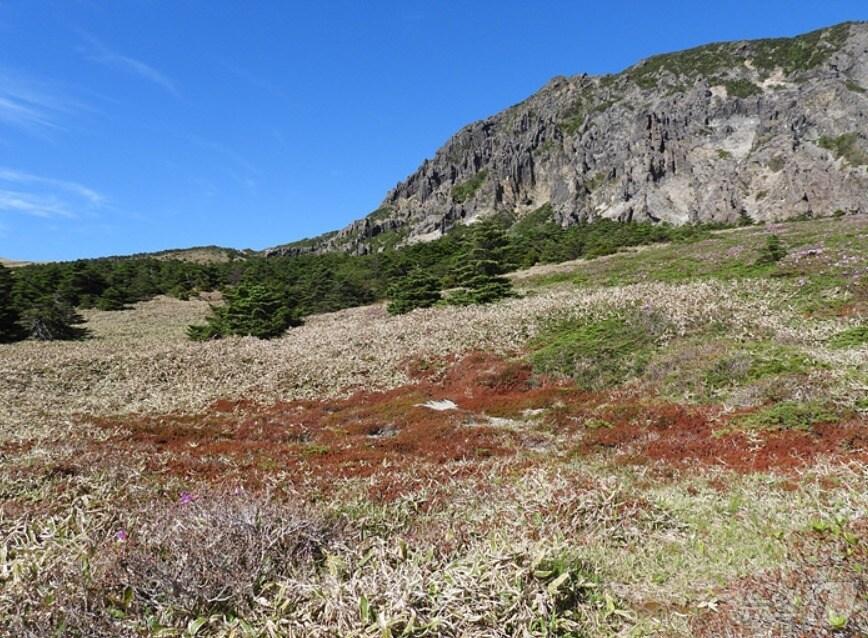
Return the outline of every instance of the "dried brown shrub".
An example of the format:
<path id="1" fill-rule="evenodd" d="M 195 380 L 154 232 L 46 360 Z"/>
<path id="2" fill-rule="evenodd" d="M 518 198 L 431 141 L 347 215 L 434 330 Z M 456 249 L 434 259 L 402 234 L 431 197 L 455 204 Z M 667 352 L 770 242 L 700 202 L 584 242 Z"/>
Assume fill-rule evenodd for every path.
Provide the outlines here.
<path id="1" fill-rule="evenodd" d="M 34 574 L 32 583 L 17 592 L 17 613 L 8 629 L 16 636 L 32 637 L 49 635 L 101 637 L 143 635 L 142 619 L 176 614 L 194 618 L 215 614 L 242 615 L 251 613 L 263 588 L 280 579 L 310 575 L 315 571 L 327 544 L 336 538 L 335 529 L 305 512 L 297 504 L 280 502 L 241 491 L 230 494 L 215 492 L 196 497 L 186 494 L 178 503 L 153 502 L 129 518 L 128 527 L 114 531 L 100 530 L 108 539 L 89 538 L 83 554 L 58 563 Z"/>
<path id="2" fill-rule="evenodd" d="M 854 638 L 868 635 L 868 574 L 864 571 L 868 556 L 868 521 L 862 519 L 855 521 L 815 521 L 814 530 L 796 539 L 792 547 L 790 564 L 785 568 L 762 572 L 734 584 L 725 592 L 717 610 L 703 615 L 693 623 L 694 635 L 700 638 L 739 638 L 751 636 L 767 636 L 777 638 Z"/>
<path id="3" fill-rule="evenodd" d="M 171 607 L 193 614 L 226 611 L 240 614 L 249 610 L 264 584 L 313 565 L 320 557 L 331 534 L 323 525 L 312 520 L 295 506 L 282 505 L 242 492 L 228 496 L 216 494 L 150 511 L 112 555 L 100 574 L 106 590 L 127 590 L 132 592 L 132 603 L 152 608 Z"/>

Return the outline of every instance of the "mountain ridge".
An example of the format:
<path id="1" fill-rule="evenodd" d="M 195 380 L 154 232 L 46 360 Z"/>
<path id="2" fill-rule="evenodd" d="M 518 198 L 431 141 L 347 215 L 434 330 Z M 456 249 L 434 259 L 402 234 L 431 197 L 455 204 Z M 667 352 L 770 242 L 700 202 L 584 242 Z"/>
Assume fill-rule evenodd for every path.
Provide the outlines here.
<path id="1" fill-rule="evenodd" d="M 455 226 L 488 214 L 507 213 L 518 217 L 549 203 L 555 221 L 564 226 L 599 218 L 670 223 L 760 221 L 868 210 L 868 139 L 865 134 L 868 109 L 868 22 L 847 22 L 794 37 L 710 43 L 681 51 L 650 56 L 616 74 L 556 76 L 530 97 L 495 114 L 464 126 L 418 168 L 389 191 L 378 209 L 338 231 L 268 249 L 265 255 L 339 251 L 364 254 L 403 244 L 435 239 Z"/>

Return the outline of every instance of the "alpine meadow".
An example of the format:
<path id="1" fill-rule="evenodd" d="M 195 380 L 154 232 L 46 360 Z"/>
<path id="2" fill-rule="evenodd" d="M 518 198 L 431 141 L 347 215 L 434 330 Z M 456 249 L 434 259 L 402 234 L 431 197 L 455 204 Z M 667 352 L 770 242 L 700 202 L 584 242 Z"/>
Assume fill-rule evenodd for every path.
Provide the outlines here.
<path id="1" fill-rule="evenodd" d="M 277 236 L 263 249 L 211 245 L 122 255 L 0 263 L 0 637 L 5 638 L 297 638 L 868 637 L 868 22 L 850 21 L 789 37 L 717 42 L 646 58 L 615 74 L 556 76 L 527 99 L 461 129 L 384 197 L 373 211 L 335 230 L 300 240 Z M 121 205 L 77 183 L 0 167 L 0 237 L 25 209 L 56 224 L 121 210 Z M 0 154 L 8 151 L 2 127 L 16 119 L 53 145 L 72 130 L 42 123 L 63 110 L 36 89 L 28 91 L 0 62 Z M 82 30 L 80 50 L 104 73 L 126 73 L 189 109 L 201 88 L 120 52 Z M 224 61 L 235 77 L 258 82 L 275 101 L 293 84 L 273 85 Z M 203 45 L 193 33 L 174 54 L 188 65 Z M 143 49 L 165 63 L 175 30 Z M 244 172 L 243 162 L 225 147 L 195 142 Z M 368 98 L 348 93 L 341 108 L 364 109 Z M 82 200 L 91 212 L 73 213 L 60 197 Z M 268 52 L 275 41 L 250 37 L 245 43 Z M 267 188 L 237 179 L 252 199 Z M 306 84 L 293 98 L 315 100 L 318 93 Z M 339 5 L 309 10 L 333 20 Z M 278 11 L 289 18 L 304 12 L 287 2 Z M 319 152 L 296 139 L 298 154 Z"/>

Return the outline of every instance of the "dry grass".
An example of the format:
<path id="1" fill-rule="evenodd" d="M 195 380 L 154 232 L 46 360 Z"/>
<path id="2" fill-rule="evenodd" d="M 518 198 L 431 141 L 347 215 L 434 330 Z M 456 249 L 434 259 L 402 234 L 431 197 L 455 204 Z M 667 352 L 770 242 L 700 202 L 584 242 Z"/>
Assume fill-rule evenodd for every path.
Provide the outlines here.
<path id="1" fill-rule="evenodd" d="M 601 317 L 618 309 L 639 307 L 666 315 L 674 337 L 716 321 L 737 338 L 775 336 L 783 340 L 819 345 L 848 324 L 845 320 L 801 321 L 796 314 L 778 308 L 785 291 L 772 281 L 726 283 L 712 281 L 674 285 L 658 283 L 589 290 L 574 289 L 540 292 L 493 306 L 420 310 L 402 317 L 389 317 L 379 305 L 309 318 L 305 325 L 272 342 L 243 337 L 199 344 L 186 341 L 182 328 L 203 315 L 208 304 L 160 298 L 140 305 L 133 311 L 114 313 L 89 312 L 89 325 L 96 339 L 78 343 L 21 343 L 2 346 L 0 369 L 0 431 L 4 439 L 16 439 L 25 424 L 31 429 L 48 420 L 52 428 L 73 413 L 102 414 L 199 410 L 219 398 L 255 397 L 264 401 L 339 395 L 352 388 L 391 388 L 406 382 L 405 363 L 414 358 L 434 358 L 478 348 L 503 353 L 519 350 L 552 317 Z M 865 361 L 864 350 L 821 349 L 818 356 L 842 371 Z M 842 378 L 840 382 L 858 387 L 859 380 Z"/>
<path id="2" fill-rule="evenodd" d="M 611 275 L 645 269 L 674 248 L 663 246 L 545 270 L 544 275 L 582 274 L 590 284 L 534 287 L 541 270 L 520 278 L 526 296 L 486 307 L 426 309 L 396 318 L 377 305 L 318 316 L 274 342 L 238 339 L 199 344 L 186 341 L 183 328 L 207 314 L 207 303 L 160 298 L 118 313 L 87 312 L 94 339 L 78 343 L 24 343 L 0 346 L 0 636 L 209 636 L 541 638 L 587 636 L 856 636 L 866 632 L 865 565 L 868 480 L 864 464 L 868 347 L 832 347 L 832 336 L 865 320 L 857 280 L 865 261 L 854 248 L 863 222 L 846 219 L 838 236 L 826 220 L 777 229 L 794 248 L 783 267 L 850 277 L 849 289 L 824 288 L 815 301 L 791 278 L 616 282 Z M 592 392 L 532 375 L 522 354 L 528 340 L 564 318 L 598 321 L 627 312 L 654 318 L 655 350 L 647 368 L 618 387 Z M 834 421 L 787 427 L 787 414 L 821 400 Z M 726 251 L 763 240 L 764 228 L 719 234 Z M 757 413 L 778 429 L 739 427 Z M 456 407 L 439 413 L 419 405 L 446 398 Z M 710 261 L 729 259 L 721 251 L 708 253 Z"/>
<path id="3" fill-rule="evenodd" d="M 153 635 L 188 636 L 193 625 L 200 636 L 265 635 L 310 636 L 539 636 L 694 635 L 701 624 L 706 635 L 754 635 L 775 624 L 767 617 L 792 613 L 792 596 L 814 582 L 796 576 L 823 572 L 816 583 L 844 582 L 847 594 L 862 582 L 856 565 L 867 540 L 859 520 L 868 506 L 864 467 L 819 466 L 800 476 L 797 491 L 779 477 L 758 474 L 740 478 L 713 472 L 665 478 L 650 470 L 618 472 L 596 462 L 544 464 L 517 472 L 514 464 L 493 460 L 474 463 L 476 479 L 446 478 L 419 485 L 414 468 L 395 468 L 375 480 L 404 481 L 413 486 L 400 499 L 379 505 L 360 495 L 365 484 L 356 479 L 334 482 L 327 499 L 303 493 L 265 497 L 238 491 L 193 493 L 199 499 L 185 505 L 175 492 L 167 497 L 146 497 L 133 482 L 107 482 L 105 475 L 77 479 L 60 499 L 66 499 L 62 515 L 38 515 L 4 528 L 0 614 L 11 620 L 9 636 L 45 636 L 65 621 L 68 635 Z M 863 599 L 851 596 L 834 609 L 860 628 L 866 610 Z M 753 591 L 754 604 L 744 604 L 740 592 Z M 825 606 L 810 621 L 827 623 Z"/>

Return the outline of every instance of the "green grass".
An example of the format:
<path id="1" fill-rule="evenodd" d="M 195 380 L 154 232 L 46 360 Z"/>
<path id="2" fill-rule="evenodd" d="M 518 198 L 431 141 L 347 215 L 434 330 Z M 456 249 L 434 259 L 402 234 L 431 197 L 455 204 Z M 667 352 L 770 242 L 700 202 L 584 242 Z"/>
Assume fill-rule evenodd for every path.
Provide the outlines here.
<path id="1" fill-rule="evenodd" d="M 751 81 L 744 79 L 737 79 L 723 82 L 729 96 L 741 98 L 746 98 L 763 93 L 762 89 Z"/>
<path id="2" fill-rule="evenodd" d="M 829 345 L 834 348 L 842 349 L 847 348 L 853 348 L 868 344 L 868 322 L 845 330 L 833 336 L 829 341 Z"/>
<path id="3" fill-rule="evenodd" d="M 833 320 L 844 315 L 862 312 L 868 293 L 868 275 L 858 275 L 867 265 L 864 255 L 864 217 L 844 216 L 778 224 L 775 230 L 787 252 L 786 257 L 776 261 L 761 258 L 767 253 L 768 231 L 756 226 L 710 233 L 699 241 L 647 246 L 639 250 L 614 254 L 603 259 L 587 258 L 566 269 L 521 279 L 521 285 L 529 289 L 571 284 L 584 288 L 613 287 L 653 282 L 679 284 L 700 281 L 772 280 L 786 291 L 786 312 L 796 311 L 803 318 Z M 809 247 L 819 249 L 809 255 L 804 249 Z M 585 252 L 583 256 L 589 257 L 594 253 Z"/>
<path id="4" fill-rule="evenodd" d="M 589 114 L 604 112 L 619 102 L 620 98 L 616 97 L 607 99 L 602 99 L 592 94 L 581 96 L 574 101 L 566 110 L 562 112 L 559 121 L 559 127 L 566 135 L 574 135 L 580 128 Z"/>
<path id="5" fill-rule="evenodd" d="M 753 382 L 772 376 L 806 374 L 820 364 L 794 348 L 770 342 L 761 342 L 731 349 L 725 356 L 718 359 L 704 372 L 703 379 L 705 386 L 711 389 L 718 389 L 737 384 Z"/>
<path id="6" fill-rule="evenodd" d="M 649 89 L 657 86 L 661 73 L 668 72 L 677 77 L 713 77 L 742 67 L 745 59 L 752 59 L 756 67 L 766 76 L 777 68 L 781 68 L 788 76 L 801 74 L 822 64 L 845 43 L 849 29 L 848 23 L 831 28 L 819 30 L 794 38 L 765 39 L 749 42 L 744 50 L 739 49 L 739 43 L 716 43 L 679 52 L 651 57 L 640 65 L 626 72 L 627 76 L 643 88 Z M 729 80 L 733 87 L 729 92 L 737 97 L 747 97 L 755 94 L 759 87 L 744 79 Z"/>
<path id="7" fill-rule="evenodd" d="M 851 80 L 847 80 L 844 85 L 851 91 L 863 94 L 866 93 L 866 89 L 857 83 Z"/>
<path id="8" fill-rule="evenodd" d="M 657 86 L 659 74 L 663 72 L 669 72 L 676 76 L 687 76 L 691 77 L 700 76 L 710 77 L 720 72 L 734 68 L 738 65 L 738 57 L 731 45 L 723 43 L 708 45 L 680 52 L 655 56 L 650 58 L 639 66 L 629 71 L 627 75 L 643 88 L 649 89 Z"/>
<path id="9" fill-rule="evenodd" d="M 472 177 L 452 187 L 451 195 L 454 202 L 458 203 L 462 203 L 470 199 L 483 184 L 487 176 L 487 171 L 484 170 L 477 173 Z"/>
<path id="10" fill-rule="evenodd" d="M 819 316 L 834 315 L 848 303 L 852 296 L 847 290 L 848 280 L 845 275 L 835 272 L 812 272 L 800 277 L 800 286 L 793 296 L 793 305 L 806 315 Z"/>
<path id="11" fill-rule="evenodd" d="M 819 382 L 810 380 L 814 374 L 818 378 L 826 378 L 830 372 L 829 366 L 814 357 L 810 346 L 798 347 L 776 341 L 772 338 L 744 341 L 732 337 L 725 321 L 716 324 L 712 323 L 684 337 L 668 341 L 665 347 L 654 352 L 642 377 L 663 396 L 676 402 L 705 403 L 735 402 L 740 405 L 747 396 L 750 404 L 784 400 L 793 397 L 795 389 L 816 388 Z"/>
<path id="12" fill-rule="evenodd" d="M 394 209 L 389 206 L 385 206 L 377 209 L 367 215 L 366 218 L 372 221 L 380 221 L 389 217 L 394 213 Z"/>
<path id="13" fill-rule="evenodd" d="M 570 107 L 564 112 L 559 123 L 560 128 L 568 135 L 572 135 L 578 131 L 589 111 L 585 98 L 580 98 Z"/>
<path id="14" fill-rule="evenodd" d="M 641 317 L 637 315 L 622 315 L 594 321 L 572 319 L 552 324 L 531 343 L 531 361 L 536 372 L 572 377 L 581 388 L 598 389 L 615 386 L 642 372 L 656 346 L 661 318 Z"/>
<path id="15" fill-rule="evenodd" d="M 767 165 L 769 169 L 776 173 L 781 171 L 785 165 L 785 161 L 780 157 L 777 156 L 770 159 Z"/>
<path id="16" fill-rule="evenodd" d="M 762 409 L 754 413 L 744 416 L 737 420 L 738 425 L 750 429 L 773 430 L 782 430 L 789 429 L 810 430 L 813 425 L 820 423 L 832 422 L 839 418 L 838 414 L 823 403 L 816 401 L 807 402 L 789 401 L 784 401 Z"/>
<path id="17" fill-rule="evenodd" d="M 601 285 L 612 286 L 625 285 L 647 281 L 657 281 L 667 283 L 678 283 L 701 279 L 733 280 L 738 279 L 767 277 L 777 270 L 776 264 L 756 264 L 753 255 L 749 261 L 738 258 L 708 259 L 701 255 L 690 255 L 676 249 L 667 249 L 659 252 L 619 255 L 608 261 L 601 268 L 598 277 L 592 277 L 587 273 L 559 273 L 537 280 L 538 285 L 547 285 L 568 281 L 584 286 L 591 282 Z"/>
<path id="18" fill-rule="evenodd" d="M 832 152 L 836 159 L 844 158 L 850 164 L 856 166 L 868 165 L 868 154 L 858 144 L 859 138 L 859 134 L 855 132 L 849 132 L 836 137 L 828 136 L 821 136 L 817 142 L 819 146 Z"/>
<path id="19" fill-rule="evenodd" d="M 813 69 L 824 62 L 843 46 L 849 32 L 849 24 L 845 23 L 828 29 L 822 29 L 794 38 L 784 38 L 761 40 L 755 44 L 753 60 L 756 67 L 769 73 L 779 66 L 788 75 L 798 74 Z"/>
<path id="20" fill-rule="evenodd" d="M 382 232 L 376 235 L 371 239 L 369 244 L 372 252 L 378 252 L 384 250 L 391 250 L 396 249 L 401 242 L 407 237 L 409 230 L 405 227 Z"/>

